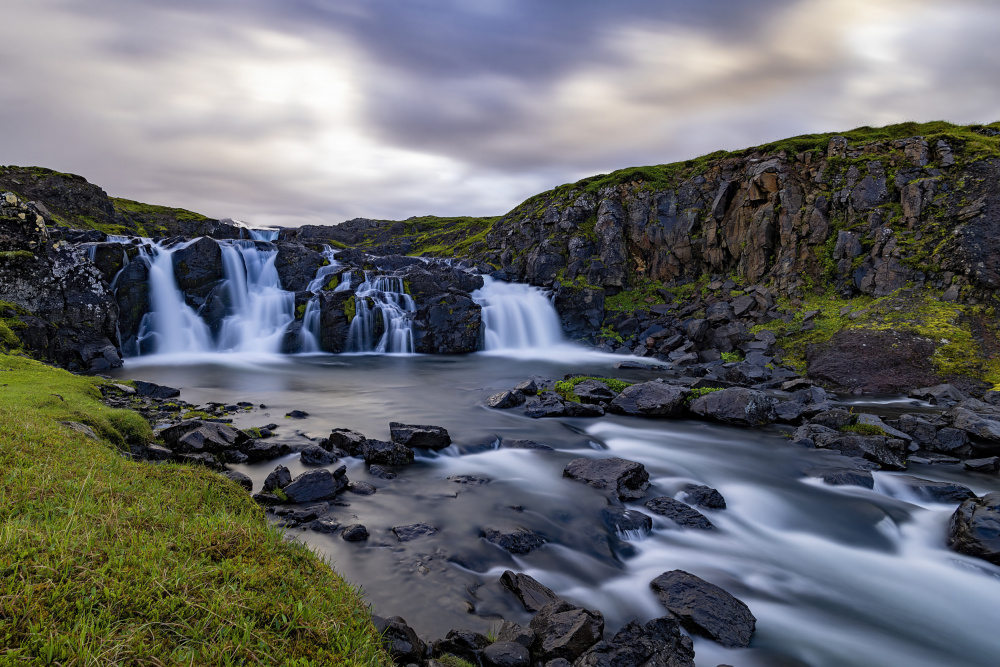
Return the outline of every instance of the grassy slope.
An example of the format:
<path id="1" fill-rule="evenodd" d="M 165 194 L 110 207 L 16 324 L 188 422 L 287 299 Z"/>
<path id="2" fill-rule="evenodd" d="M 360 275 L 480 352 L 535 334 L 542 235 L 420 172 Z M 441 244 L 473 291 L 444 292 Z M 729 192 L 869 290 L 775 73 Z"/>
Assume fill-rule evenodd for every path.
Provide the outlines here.
<path id="1" fill-rule="evenodd" d="M 305 547 L 283 541 L 279 532 L 267 525 L 261 511 L 237 485 L 204 469 L 128 462 L 111 445 L 149 439 L 149 427 L 137 413 L 109 409 L 99 402 L 98 380 L 76 376 L 19 356 L 0 356 L 0 628 L 0 664 L 183 664 L 388 665 L 359 593 Z M 58 423 L 67 420 L 87 423 L 107 441 L 96 441 Z"/>

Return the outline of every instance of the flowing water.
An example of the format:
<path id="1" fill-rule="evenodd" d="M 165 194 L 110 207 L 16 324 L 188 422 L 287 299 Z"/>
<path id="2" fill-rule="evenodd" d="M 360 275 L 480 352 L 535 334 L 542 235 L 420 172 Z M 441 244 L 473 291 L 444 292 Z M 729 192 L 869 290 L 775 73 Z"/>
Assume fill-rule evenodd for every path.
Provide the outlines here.
<path id="1" fill-rule="evenodd" d="M 751 649 L 732 650 L 695 638 L 698 666 L 996 665 L 1000 654 L 1000 638 L 994 628 L 1000 607 L 1000 568 L 945 549 L 946 525 L 955 505 L 927 503 L 909 495 L 890 473 L 876 472 L 876 489 L 828 486 L 803 472 L 838 458 L 834 453 L 795 446 L 776 428 L 744 429 L 684 420 L 649 420 L 609 415 L 599 419 L 528 420 L 519 409 L 501 411 L 484 408 L 484 399 L 533 375 L 557 379 L 570 372 L 609 375 L 640 381 L 657 377 L 660 370 L 614 370 L 615 357 L 587 352 L 563 342 L 557 318 L 546 296 L 533 288 L 490 281 L 473 296 L 483 307 L 485 352 L 455 357 L 412 355 L 276 355 L 275 331 L 292 317 L 290 307 L 273 274 L 273 256 L 248 241 L 224 245 L 227 278 L 234 306 L 218 341 L 184 302 L 173 280 L 168 249 L 149 256 L 154 307 L 143 330 L 159 354 L 129 360 L 115 375 L 176 386 L 189 403 L 249 401 L 267 406 L 235 417 L 238 428 L 277 422 L 275 440 L 303 446 L 337 427 L 357 429 L 370 438 L 389 439 L 389 421 L 443 425 L 455 443 L 439 453 L 423 452 L 392 481 L 372 477 L 361 459 L 347 458 L 348 478 L 377 486 L 374 496 L 343 495 L 330 512 L 341 524 L 364 523 L 372 535 L 366 543 L 346 543 L 339 536 L 295 529 L 291 533 L 326 557 L 341 574 L 362 587 L 377 614 L 402 616 L 424 636 L 441 637 L 452 627 L 489 631 L 502 618 L 524 623 L 531 617 L 496 582 L 505 569 L 528 573 L 569 600 L 605 613 L 609 634 L 634 617 L 644 620 L 665 614 L 648 583 L 662 572 L 682 568 L 722 587 L 746 602 L 758 620 Z M 685 483 L 707 484 L 725 495 L 727 510 L 705 510 L 716 531 L 681 530 L 656 515 L 651 534 L 615 534 L 602 522 L 601 510 L 610 503 L 599 491 L 561 476 L 567 461 L 580 457 L 623 457 L 644 463 L 652 482 L 645 499 L 665 495 L 682 499 Z M 415 305 L 400 281 L 367 274 L 358 289 L 358 332 L 351 329 L 356 351 L 411 352 L 409 324 Z M 483 540 L 482 529 L 514 524 L 545 537 L 545 546 L 516 557 Z M 964 483 L 979 494 L 1000 490 L 998 479 L 949 467 L 910 466 L 909 474 Z M 258 491 L 266 475 L 279 463 L 297 474 L 307 469 L 295 453 L 276 461 L 235 468 L 251 476 Z M 434 525 L 437 534 L 402 544 L 396 540 L 391 527 L 418 522 Z M 908 400 L 890 397 L 878 400 L 851 399 L 855 411 L 907 410 Z M 529 439 L 553 447 L 552 452 L 503 447 L 510 439 Z M 484 486 L 458 484 L 448 477 L 474 474 L 490 478 Z M 294 408 L 310 414 L 302 421 L 283 417 Z M 625 506 L 650 514 L 639 500 Z"/>

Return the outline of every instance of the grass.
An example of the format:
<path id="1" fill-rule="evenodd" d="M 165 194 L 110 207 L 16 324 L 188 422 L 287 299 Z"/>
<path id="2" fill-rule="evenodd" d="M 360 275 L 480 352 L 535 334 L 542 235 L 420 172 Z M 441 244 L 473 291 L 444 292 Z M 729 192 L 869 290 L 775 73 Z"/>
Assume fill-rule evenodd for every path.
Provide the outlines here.
<path id="1" fill-rule="evenodd" d="M 595 380 L 604 384 L 614 392 L 619 393 L 629 386 L 634 383 L 616 379 L 592 376 L 578 376 L 565 380 L 556 382 L 554 388 L 555 392 L 567 400 L 574 402 L 580 402 L 580 398 L 576 394 L 574 390 L 577 385 L 588 380 Z"/>
<path id="2" fill-rule="evenodd" d="M 849 424 L 841 427 L 839 430 L 843 432 L 847 432 L 865 436 L 884 436 L 888 434 L 880 427 L 876 425 L 866 424 Z"/>
<path id="3" fill-rule="evenodd" d="M 0 496 L 0 664 L 63 665 L 116 664 L 143 665 L 389 665 L 360 594 L 303 545 L 287 542 L 265 522 L 261 509 L 236 484 L 203 468 L 130 462 L 116 450 L 151 439 L 149 426 L 137 413 L 107 408 L 98 401 L 100 380 L 76 376 L 21 357 L 0 355 L 0 472 L 4 491 Z M 91 426 L 102 438 L 97 441 L 61 425 L 59 421 L 77 421 Z"/>

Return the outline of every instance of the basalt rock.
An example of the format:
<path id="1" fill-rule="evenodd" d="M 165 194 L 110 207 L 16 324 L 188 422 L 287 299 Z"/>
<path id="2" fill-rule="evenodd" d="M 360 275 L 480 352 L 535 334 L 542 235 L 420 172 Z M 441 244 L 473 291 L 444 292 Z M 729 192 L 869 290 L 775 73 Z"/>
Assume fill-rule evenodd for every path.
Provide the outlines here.
<path id="1" fill-rule="evenodd" d="M 414 453 L 412 449 L 399 443 L 367 439 L 362 448 L 363 457 L 367 463 L 372 464 L 394 466 L 406 465 L 414 461 Z"/>
<path id="2" fill-rule="evenodd" d="M 418 302 L 414 322 L 417 352 L 431 354 L 460 354 L 476 352 L 479 348 L 481 325 L 481 306 L 473 301 L 468 295 L 455 291 L 448 291 Z"/>
<path id="3" fill-rule="evenodd" d="M 521 573 L 515 573 L 507 569 L 500 577 L 500 584 L 507 590 L 514 594 L 527 612 L 536 612 L 549 603 L 560 599 L 555 593 L 528 575 Z"/>
<path id="4" fill-rule="evenodd" d="M 683 528 L 693 528 L 707 530 L 714 530 L 714 525 L 702 514 L 693 508 L 673 498 L 663 496 L 646 501 L 645 506 L 653 512 L 668 519 Z"/>
<path id="5" fill-rule="evenodd" d="M 691 402 L 689 408 L 696 415 L 730 424 L 750 426 L 755 426 L 772 423 L 776 417 L 771 399 L 761 392 L 755 390 L 740 388 L 729 388 L 706 394 Z"/>
<path id="6" fill-rule="evenodd" d="M 277 250 L 274 266 L 279 276 L 281 287 L 286 290 L 296 292 L 304 290 L 315 277 L 319 268 L 325 264 L 327 260 L 319 253 L 300 244 L 279 241 L 275 243 Z"/>
<path id="7" fill-rule="evenodd" d="M 332 472 L 326 469 L 313 470 L 299 475 L 282 489 L 291 502 L 297 503 L 331 499 L 347 487 L 348 481 L 346 474 L 346 466 L 341 466 Z"/>
<path id="8" fill-rule="evenodd" d="M 426 646 L 413 629 L 400 617 L 383 618 L 373 614 L 372 622 L 380 636 L 383 645 L 396 664 L 403 665 L 411 663 L 419 663 L 423 658 Z"/>
<path id="9" fill-rule="evenodd" d="M 390 431 L 393 442 L 412 448 L 424 448 L 434 450 L 438 450 L 448 447 L 451 443 L 451 438 L 446 429 L 438 426 L 405 424 L 397 422 L 390 422 Z"/>
<path id="10" fill-rule="evenodd" d="M 535 660 L 542 663 L 559 658 L 571 661 L 575 660 L 602 639 L 604 627 L 604 618 L 600 612 L 577 607 L 559 599 L 543 606 L 531 621 L 529 627 L 536 636 L 531 652 Z"/>
<path id="11" fill-rule="evenodd" d="M 678 417 L 682 413 L 685 400 L 690 392 L 684 388 L 655 381 L 632 385 L 624 389 L 610 404 L 610 411 L 620 414 L 645 416 L 650 417 Z"/>
<path id="12" fill-rule="evenodd" d="M 643 497 L 649 485 L 649 476 L 644 466 L 640 463 L 616 457 L 608 459 L 598 459 L 580 458 L 570 461 L 564 469 L 563 476 L 585 482 L 591 486 L 612 492 L 619 500 L 633 500 Z"/>
<path id="13" fill-rule="evenodd" d="M 1000 493 L 989 493 L 978 499 L 970 499 L 963 501 L 951 518 L 949 527 L 948 546 L 958 552 L 983 559 L 1000 566 Z"/>
<path id="14" fill-rule="evenodd" d="M 694 651 L 691 639 L 681 634 L 679 623 L 672 617 L 668 616 L 651 620 L 642 625 L 636 620 L 632 620 L 616 633 L 610 641 L 602 641 L 593 646 L 574 663 L 574 667 L 694 667 Z"/>
<path id="15" fill-rule="evenodd" d="M 497 525 L 483 528 L 481 534 L 487 541 L 513 554 L 525 554 L 543 545 L 545 541 L 542 537 L 521 526 Z"/>
<path id="16" fill-rule="evenodd" d="M 681 623 L 690 632 L 706 636 L 729 648 L 747 647 L 755 628 L 756 620 L 747 605 L 719 587 L 682 570 L 674 570 L 663 574 L 650 583 L 662 603 Z"/>

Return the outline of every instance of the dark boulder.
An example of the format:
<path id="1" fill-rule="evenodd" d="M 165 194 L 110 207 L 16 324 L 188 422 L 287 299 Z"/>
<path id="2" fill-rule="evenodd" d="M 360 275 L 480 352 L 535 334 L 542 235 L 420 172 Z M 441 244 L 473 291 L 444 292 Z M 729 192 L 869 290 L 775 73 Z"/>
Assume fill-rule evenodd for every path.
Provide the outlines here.
<path id="1" fill-rule="evenodd" d="M 164 400 L 180 396 L 180 390 L 172 387 L 139 380 L 135 380 L 134 384 L 137 395 L 160 400 Z"/>
<path id="2" fill-rule="evenodd" d="M 372 622 L 380 636 L 383 645 L 396 664 L 403 665 L 422 662 L 426 646 L 424 642 L 420 640 L 416 632 L 400 617 L 383 618 L 372 614 Z"/>
<path id="3" fill-rule="evenodd" d="M 348 484 L 347 490 L 352 493 L 363 496 L 372 495 L 377 492 L 377 488 L 367 482 L 355 481 Z"/>
<path id="4" fill-rule="evenodd" d="M 300 459 L 303 464 L 308 465 L 322 466 L 329 465 L 337 461 L 337 457 L 332 453 L 317 445 L 310 445 L 301 451 Z"/>
<path id="5" fill-rule="evenodd" d="M 573 389 L 573 393 L 584 403 L 591 403 L 595 404 L 613 400 L 619 394 L 608 387 L 605 383 L 595 379 L 589 379 L 578 383 Z"/>
<path id="6" fill-rule="evenodd" d="M 608 459 L 577 458 L 569 462 L 563 472 L 563 476 L 585 482 L 593 487 L 610 491 L 620 500 L 633 500 L 643 497 L 649 485 L 647 471 L 641 463 L 615 457 Z"/>
<path id="7" fill-rule="evenodd" d="M 685 499 L 688 504 L 695 505 L 718 510 L 726 509 L 726 503 L 724 498 L 718 490 L 704 485 L 687 484 L 682 489 Z"/>
<path id="8" fill-rule="evenodd" d="M 248 492 L 252 491 L 253 485 L 251 478 L 244 474 L 237 471 L 227 470 L 221 473 L 223 476 L 228 478 L 238 484 Z"/>
<path id="9" fill-rule="evenodd" d="M 883 436 L 862 436 L 846 434 L 839 432 L 817 434 L 814 441 L 817 448 L 825 448 L 837 450 L 846 456 L 860 458 L 879 464 L 883 468 L 890 470 L 905 470 L 906 448 L 904 441 Z"/>
<path id="10" fill-rule="evenodd" d="M 650 583 L 661 602 L 680 622 L 690 632 L 706 636 L 729 648 L 747 647 L 755 628 L 756 620 L 747 605 L 719 587 L 682 570 L 675 570 L 662 574 Z"/>
<path id="11" fill-rule="evenodd" d="M 679 623 L 672 617 L 668 616 L 650 620 L 642 625 L 636 620 L 632 620 L 614 635 L 610 641 L 601 641 L 586 652 L 574 663 L 574 667 L 694 667 L 694 651 L 691 639 L 681 634 Z"/>
<path id="12" fill-rule="evenodd" d="M 395 466 L 406 465 L 414 461 L 414 453 L 412 449 L 404 445 L 392 442 L 367 439 L 362 448 L 362 453 L 365 461 L 370 464 Z"/>
<path id="13" fill-rule="evenodd" d="M 528 649 L 517 642 L 497 641 L 485 648 L 482 652 L 483 663 L 488 667 L 530 667 L 530 654 Z"/>
<path id="14" fill-rule="evenodd" d="M 996 565 L 1000 565 L 1000 493 L 989 493 L 980 498 L 965 500 L 953 514 L 949 525 L 948 546 L 955 551 L 986 560 Z"/>
<path id="15" fill-rule="evenodd" d="M 555 451 L 552 447 L 531 440 L 523 439 L 501 439 L 501 447 L 508 449 L 527 449 L 543 451 Z"/>
<path id="16" fill-rule="evenodd" d="M 410 425 L 397 422 L 390 422 L 390 430 L 392 441 L 410 448 L 422 448 L 438 450 L 448 447 L 451 443 L 451 439 L 446 429 L 438 426 L 420 425 Z"/>
<path id="17" fill-rule="evenodd" d="M 196 420 L 186 420 L 162 430 L 159 434 L 167 446 L 176 451 L 186 453 L 196 453 L 201 452 L 220 453 L 225 450 L 232 449 L 244 450 L 251 442 L 250 438 L 244 433 L 226 424 Z"/>
<path id="18" fill-rule="evenodd" d="M 679 417 L 683 410 L 685 400 L 690 393 L 688 389 L 654 381 L 628 386 L 611 402 L 609 410 L 617 414 L 638 415 L 652 417 Z"/>
<path id="19" fill-rule="evenodd" d="M 754 426 L 772 423 L 776 418 L 771 399 L 760 391 L 736 387 L 724 389 L 701 396 L 690 403 L 689 409 L 696 415 L 730 424 Z"/>
<path id="20" fill-rule="evenodd" d="M 271 460 L 291 453 L 291 448 L 284 443 L 256 440 L 243 447 L 241 451 L 247 458 L 246 463 L 255 463 L 260 461 Z"/>
<path id="21" fill-rule="evenodd" d="M 474 665 L 481 664 L 482 651 L 491 643 L 485 635 L 477 632 L 464 630 L 450 630 L 444 639 L 434 643 L 432 654 L 438 656 L 453 655 Z"/>
<path id="22" fill-rule="evenodd" d="M 577 607 L 559 599 L 543 606 L 531 621 L 529 627 L 536 636 L 531 651 L 534 661 L 542 663 L 558 658 L 574 661 L 603 638 L 604 618 L 600 612 Z"/>
<path id="23" fill-rule="evenodd" d="M 977 459 L 970 459 L 963 462 L 965 469 L 976 472 L 991 474 L 997 474 L 1000 470 L 1000 457 L 994 456 Z"/>
<path id="24" fill-rule="evenodd" d="M 482 529 L 481 536 L 491 543 L 513 554 L 525 554 L 543 545 L 545 541 L 542 537 L 525 528 L 518 526 L 497 525 L 499 526 L 489 526 Z"/>
<path id="25" fill-rule="evenodd" d="M 298 503 L 332 499 L 347 486 L 346 467 L 342 465 L 333 472 L 326 469 L 322 469 L 305 472 L 294 478 L 283 490 L 290 502 Z"/>
<path id="26" fill-rule="evenodd" d="M 639 511 L 616 506 L 602 508 L 601 514 L 603 522 L 610 531 L 626 538 L 634 535 L 643 536 L 649 533 L 652 528 L 652 518 Z"/>
<path id="27" fill-rule="evenodd" d="M 501 586 L 515 595 L 527 612 L 536 612 L 549 603 L 560 599 L 554 592 L 543 585 L 529 575 L 506 570 L 500 577 Z"/>
<path id="28" fill-rule="evenodd" d="M 380 465 L 374 464 L 369 466 L 369 474 L 384 480 L 391 480 L 397 477 L 396 473 L 389 469 Z"/>
<path id="29" fill-rule="evenodd" d="M 525 396 L 520 391 L 510 390 L 491 395 L 487 400 L 487 406 L 496 409 L 507 409 L 519 406 L 525 403 Z"/>
<path id="30" fill-rule="evenodd" d="M 509 621 L 503 621 L 496 633 L 497 638 L 497 642 L 513 642 L 519 644 L 529 650 L 535 639 L 533 632 L 528 628 Z M 527 611 L 537 611 L 537 609 L 531 609 Z M 545 605 L 543 602 L 538 608 Z"/>
<path id="31" fill-rule="evenodd" d="M 417 352 L 429 354 L 462 354 L 476 352 L 479 348 L 481 325 L 481 306 L 473 301 L 468 295 L 451 291 L 431 296 L 425 300 L 418 302 L 414 322 Z"/>
<path id="32" fill-rule="evenodd" d="M 340 353 L 346 351 L 351 322 L 356 313 L 355 296 L 353 292 L 347 290 L 334 292 L 324 291 L 318 295 L 320 315 L 320 338 L 319 343 L 322 350 L 333 353 Z"/>
<path id="33" fill-rule="evenodd" d="M 477 486 L 489 483 L 491 480 L 487 477 L 479 475 L 456 475 L 448 477 L 448 480 L 459 484 Z"/>
<path id="34" fill-rule="evenodd" d="M 316 276 L 318 269 L 328 263 L 323 255 L 300 244 L 279 241 L 275 244 L 277 249 L 274 265 L 280 279 L 281 287 L 285 290 L 295 292 L 303 291 Z"/>
<path id="35" fill-rule="evenodd" d="M 909 475 L 899 475 L 891 477 L 894 482 L 901 485 L 911 493 L 923 500 L 940 503 L 959 503 L 969 499 L 976 499 L 976 495 L 967 487 L 960 484 L 928 480 Z"/>
<path id="36" fill-rule="evenodd" d="M 223 270 L 222 253 L 218 243 L 213 239 L 206 237 L 202 237 L 184 247 L 173 252 L 172 258 L 175 279 L 179 288 L 186 293 L 200 293 L 204 296 L 215 283 L 223 278 Z"/>
<path id="37" fill-rule="evenodd" d="M 646 501 L 645 506 L 653 512 L 670 520 L 681 527 L 708 530 L 714 529 L 714 525 L 702 514 L 693 508 L 673 498 L 662 496 Z"/>
<path id="38" fill-rule="evenodd" d="M 525 411 L 525 415 L 531 418 L 542 418 L 561 417 L 566 415 L 566 404 L 563 399 L 553 392 L 542 392 L 536 398 L 529 400 Z"/>
<path id="39" fill-rule="evenodd" d="M 438 532 L 436 528 L 424 523 L 417 523 L 413 524 L 392 527 L 392 531 L 400 542 L 412 541 L 412 540 L 433 535 Z"/>
<path id="40" fill-rule="evenodd" d="M 279 465 L 267 476 L 263 484 L 263 490 L 265 493 L 270 492 L 276 489 L 282 489 L 289 484 L 292 480 L 289 470 L 284 466 Z"/>
<path id="41" fill-rule="evenodd" d="M 352 524 L 347 526 L 346 526 L 341 534 L 341 538 L 345 541 L 352 542 L 357 542 L 369 539 L 369 533 L 366 527 L 362 524 Z"/>
<path id="42" fill-rule="evenodd" d="M 1000 421 L 985 418 L 967 409 L 957 407 L 948 412 L 947 416 L 952 419 L 953 427 L 974 436 L 991 443 L 1000 443 Z"/>
<path id="43" fill-rule="evenodd" d="M 366 440 L 365 436 L 359 432 L 348 429 L 338 428 L 332 430 L 330 436 L 320 442 L 320 446 L 329 451 L 335 449 L 339 449 L 347 453 L 351 456 L 357 456 L 362 455 L 363 447 Z"/>

